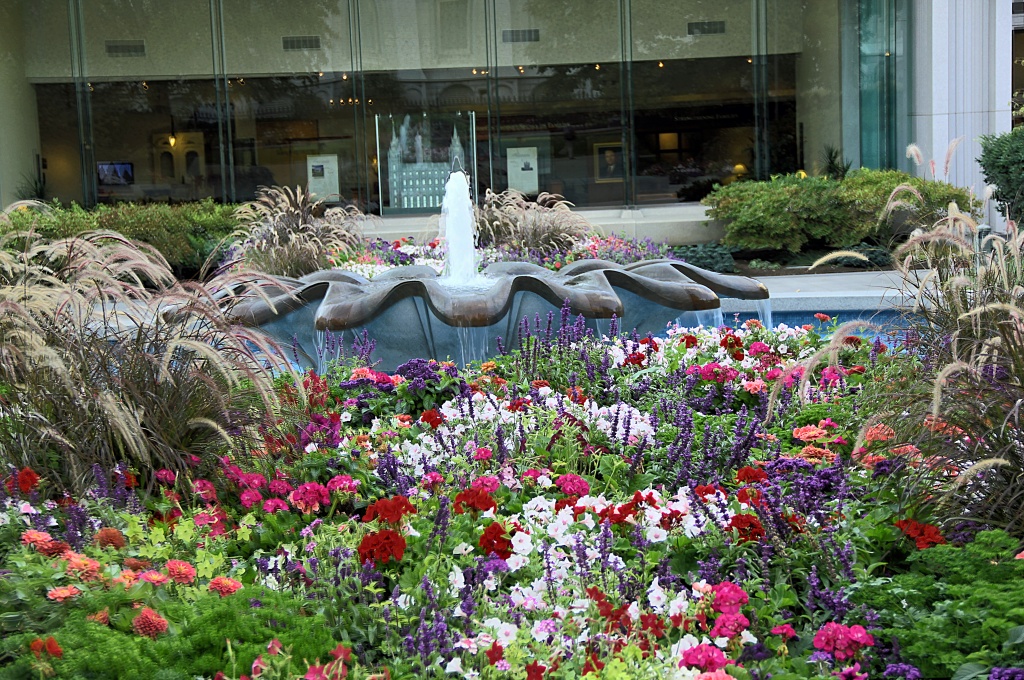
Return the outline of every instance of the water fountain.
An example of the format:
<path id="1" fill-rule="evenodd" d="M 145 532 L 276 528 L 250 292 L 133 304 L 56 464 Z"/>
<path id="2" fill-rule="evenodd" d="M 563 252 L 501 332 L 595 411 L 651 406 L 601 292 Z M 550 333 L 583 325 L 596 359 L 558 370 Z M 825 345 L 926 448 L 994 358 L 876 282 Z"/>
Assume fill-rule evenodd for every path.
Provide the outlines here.
<path id="1" fill-rule="evenodd" d="M 324 351 L 366 331 L 376 342 L 375 355 L 382 370 L 390 370 L 413 357 L 450 359 L 463 363 L 484 359 L 495 351 L 497 338 L 514 347 L 522 318 L 545 318 L 568 301 L 574 315 L 583 315 L 593 330 L 606 333 L 610 318 L 618 318 L 620 329 L 659 334 L 673 321 L 685 325 L 721 323 L 720 296 L 766 301 L 768 289 L 755 279 L 718 274 L 675 260 L 649 260 L 626 265 L 595 259 L 578 260 L 555 272 L 526 262 L 498 262 L 478 273 L 473 233 L 474 218 L 467 174 L 458 170 L 447 179 L 442 206 L 448 253 L 443 276 L 428 266 L 402 266 L 384 272 L 369 280 L 352 272 L 336 269 L 320 271 L 297 279 L 280 278 L 268 290 L 269 300 L 251 300 L 238 308 L 239 318 L 248 325 L 257 326 L 286 345 L 293 344 L 300 364 L 321 369 L 328 358 Z"/>

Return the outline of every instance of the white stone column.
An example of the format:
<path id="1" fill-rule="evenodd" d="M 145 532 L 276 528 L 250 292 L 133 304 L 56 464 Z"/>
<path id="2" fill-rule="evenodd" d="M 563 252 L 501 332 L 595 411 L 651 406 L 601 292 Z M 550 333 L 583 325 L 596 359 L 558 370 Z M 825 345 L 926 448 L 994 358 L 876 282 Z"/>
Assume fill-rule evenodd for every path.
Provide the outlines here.
<path id="1" fill-rule="evenodd" d="M 912 137 L 922 150 L 926 163 L 916 170 L 921 176 L 930 177 L 929 160 L 935 159 L 938 177 L 958 186 L 972 188 L 980 197 L 985 187 L 982 171 L 976 160 L 981 152 L 980 139 L 982 135 L 1009 131 L 1011 124 L 1012 21 L 1010 0 L 914 0 L 912 24 L 913 75 Z M 990 206 L 986 219 L 996 229 L 1003 229 L 1006 223 L 994 206 Z M 951 141 L 960 137 L 964 138 L 954 155 L 945 176 L 946 149 Z"/>

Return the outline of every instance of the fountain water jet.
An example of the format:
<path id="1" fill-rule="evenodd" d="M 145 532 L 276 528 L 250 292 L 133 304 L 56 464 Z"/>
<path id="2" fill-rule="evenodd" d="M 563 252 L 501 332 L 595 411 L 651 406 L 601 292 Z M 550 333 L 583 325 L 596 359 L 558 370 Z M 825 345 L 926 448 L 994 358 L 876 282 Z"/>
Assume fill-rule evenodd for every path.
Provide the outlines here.
<path id="1" fill-rule="evenodd" d="M 556 313 L 567 302 L 574 316 L 583 315 L 589 328 L 605 332 L 614 316 L 620 330 L 659 334 L 678 318 L 692 318 L 699 323 L 721 322 L 720 296 L 757 300 L 768 299 L 768 290 L 754 279 L 713 273 L 673 259 L 644 261 L 625 266 L 602 260 L 578 260 L 555 272 L 526 262 L 500 262 L 489 265 L 481 275 L 477 270 L 473 236 L 474 217 L 467 174 L 454 171 L 447 181 L 443 205 L 448 251 L 444 277 L 428 266 L 404 266 L 385 271 L 370 281 L 355 273 L 337 269 L 320 271 L 298 279 L 278 279 L 267 289 L 269 300 L 251 300 L 236 309 L 241 322 L 260 328 L 285 344 L 295 344 L 295 356 L 308 367 L 318 366 L 318 357 L 324 357 L 327 333 L 367 331 L 376 342 L 375 356 L 382 370 L 391 370 L 413 357 L 460 360 L 464 363 L 484 359 L 495 350 L 498 336 L 509 347 L 516 346 L 519 320 Z"/>

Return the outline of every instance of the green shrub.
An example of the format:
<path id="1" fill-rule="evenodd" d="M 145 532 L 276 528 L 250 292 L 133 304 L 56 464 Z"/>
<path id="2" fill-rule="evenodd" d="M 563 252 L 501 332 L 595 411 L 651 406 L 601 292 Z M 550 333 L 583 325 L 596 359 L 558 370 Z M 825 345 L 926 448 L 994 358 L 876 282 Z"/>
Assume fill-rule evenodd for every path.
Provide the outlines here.
<path id="1" fill-rule="evenodd" d="M 234 206 L 217 204 L 211 198 L 199 202 L 183 204 L 151 204 L 123 203 L 104 205 L 88 210 L 76 204 L 66 208 L 55 202 L 41 206 L 40 210 L 15 210 L 9 216 L 9 224 L 0 224 L 4 231 L 26 231 L 30 229 L 48 239 L 68 238 L 90 231 L 101 230 L 112 231 L 156 247 L 177 273 L 192 273 L 199 269 L 221 241 L 230 235 L 237 226 L 237 220 L 233 217 Z"/>
<path id="2" fill-rule="evenodd" d="M 720 273 L 733 273 L 735 269 L 735 264 L 731 248 L 717 243 L 673 247 L 673 253 L 688 263 L 701 268 Z"/>
<path id="3" fill-rule="evenodd" d="M 981 138 L 982 155 L 977 159 L 982 168 L 986 182 L 997 187 L 993 197 L 998 203 L 1002 213 L 1012 220 L 1020 221 L 1024 215 L 1024 128 L 1016 128 L 1009 132 L 997 135 L 986 135 Z"/>
<path id="4" fill-rule="evenodd" d="M 928 228 L 946 215 L 949 203 L 954 201 L 966 212 L 975 213 L 979 205 L 967 191 L 947 184 L 914 177 L 900 171 L 861 169 L 849 172 L 842 180 L 819 177 L 800 178 L 795 175 L 777 176 L 766 182 L 740 182 L 715 189 L 705 200 L 710 218 L 726 222 L 725 244 L 753 250 L 786 249 L 795 253 L 811 241 L 832 248 L 842 248 L 867 240 L 876 240 L 887 244 L 892 234 L 906 235 L 916 228 Z M 902 192 L 898 209 L 886 215 L 886 207 L 895 189 L 902 185 L 913 187 L 920 199 L 910 191 Z"/>

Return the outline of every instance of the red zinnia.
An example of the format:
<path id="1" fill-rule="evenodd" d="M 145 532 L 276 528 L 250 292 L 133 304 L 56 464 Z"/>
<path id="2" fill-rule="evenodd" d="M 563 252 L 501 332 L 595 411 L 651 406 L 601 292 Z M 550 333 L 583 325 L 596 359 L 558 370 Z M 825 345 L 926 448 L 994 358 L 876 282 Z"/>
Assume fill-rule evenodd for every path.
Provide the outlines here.
<path id="1" fill-rule="evenodd" d="M 234 579 L 222 576 L 212 578 L 208 585 L 208 589 L 212 592 L 216 592 L 222 597 L 232 594 L 242 588 L 242 584 Z"/>
<path id="2" fill-rule="evenodd" d="M 132 620 L 132 628 L 139 636 L 148 637 L 155 639 L 158 635 L 167 631 L 168 627 L 168 622 L 152 609 L 147 607 L 142 609 L 138 615 Z"/>
<path id="3" fill-rule="evenodd" d="M 945 539 L 936 525 L 920 523 L 912 519 L 905 519 L 894 523 L 906 536 L 915 540 L 916 547 L 920 550 L 926 549 L 935 545 L 947 543 Z"/>

